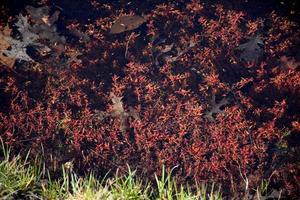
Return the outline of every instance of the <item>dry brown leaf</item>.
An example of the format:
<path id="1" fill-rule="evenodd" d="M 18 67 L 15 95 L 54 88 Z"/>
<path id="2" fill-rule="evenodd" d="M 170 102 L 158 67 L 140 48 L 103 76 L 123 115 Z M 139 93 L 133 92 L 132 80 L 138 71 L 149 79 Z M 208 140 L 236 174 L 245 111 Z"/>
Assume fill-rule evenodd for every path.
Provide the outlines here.
<path id="1" fill-rule="evenodd" d="M 5 36 L 10 36 L 10 35 L 12 31 L 7 24 L 2 31 L 2 34 Z"/>
<path id="2" fill-rule="evenodd" d="M 14 64 L 15 63 L 15 59 L 4 55 L 3 52 L 5 50 L 10 47 L 9 43 L 5 40 L 4 36 L 10 36 L 11 32 L 11 30 L 7 25 L 0 33 L 0 63 L 11 68 Z"/>
<path id="3" fill-rule="evenodd" d="M 117 19 L 112 26 L 110 30 L 110 34 L 116 34 L 121 33 L 127 31 L 133 30 L 137 28 L 145 22 L 146 22 L 146 19 L 140 16 L 134 15 L 136 16 L 122 16 Z"/>

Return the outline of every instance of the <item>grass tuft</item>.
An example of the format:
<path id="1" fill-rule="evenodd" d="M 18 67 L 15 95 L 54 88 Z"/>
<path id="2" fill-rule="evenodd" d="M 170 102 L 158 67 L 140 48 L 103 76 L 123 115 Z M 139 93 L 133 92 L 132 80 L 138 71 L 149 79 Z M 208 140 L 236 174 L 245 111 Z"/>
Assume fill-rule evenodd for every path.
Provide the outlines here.
<path id="1" fill-rule="evenodd" d="M 188 185 L 179 185 L 172 173 L 176 167 L 172 168 L 168 173 L 163 165 L 161 176 L 155 175 L 155 183 L 151 185 L 149 182 L 142 181 L 136 177 L 136 171 L 132 171 L 129 165 L 127 175 L 121 176 L 117 172 L 114 177 L 110 178 L 105 177 L 101 180 L 97 179 L 95 175 L 91 173 L 84 177 L 79 176 L 70 168 L 62 165 L 62 175 L 60 178 L 53 180 L 50 175 L 45 173 L 45 166 L 35 159 L 30 164 L 29 159 L 30 152 L 22 159 L 21 155 L 11 156 L 11 150 L 5 146 L 1 139 L 0 181 L 0 199 L 43 199 L 50 200 L 55 199 L 78 200 L 146 200 L 150 199 L 159 200 L 222 200 L 221 186 L 217 187 L 213 182 L 208 188 L 208 185 L 203 183 L 197 185 L 196 189 L 191 190 Z M 261 198 L 263 193 L 268 193 L 269 181 L 265 181 L 257 188 L 256 193 L 257 198 Z"/>
<path id="2" fill-rule="evenodd" d="M 1 199 L 10 199 L 20 197 L 31 197 L 35 196 L 34 194 L 39 192 L 38 184 L 41 177 L 41 169 L 42 169 L 40 164 L 30 165 L 28 161 L 29 151 L 24 159 L 21 159 L 21 156 L 19 155 L 11 157 L 11 153 L 9 148 L 5 147 L 1 139 L 1 151 L 2 159 L 0 163 L 0 195 Z M 37 160 L 36 161 L 37 164 Z"/>

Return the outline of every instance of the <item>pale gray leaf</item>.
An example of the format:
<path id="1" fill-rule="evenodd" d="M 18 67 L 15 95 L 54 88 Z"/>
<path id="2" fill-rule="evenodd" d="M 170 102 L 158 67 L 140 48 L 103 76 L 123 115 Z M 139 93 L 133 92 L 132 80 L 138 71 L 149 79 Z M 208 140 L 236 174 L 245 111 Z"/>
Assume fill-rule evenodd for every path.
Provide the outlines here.
<path id="1" fill-rule="evenodd" d="M 249 41 L 245 43 L 238 46 L 237 49 L 241 51 L 240 58 L 245 61 L 256 61 L 262 56 L 263 52 L 263 46 L 264 44 L 261 38 L 257 36 L 258 37 L 253 37 L 248 40 Z"/>

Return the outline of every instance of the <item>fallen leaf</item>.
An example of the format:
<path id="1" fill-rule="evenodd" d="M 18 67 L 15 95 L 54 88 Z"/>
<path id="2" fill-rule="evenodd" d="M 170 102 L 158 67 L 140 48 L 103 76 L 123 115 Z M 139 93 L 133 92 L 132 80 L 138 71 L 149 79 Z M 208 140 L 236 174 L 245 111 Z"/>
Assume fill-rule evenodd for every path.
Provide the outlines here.
<path id="1" fill-rule="evenodd" d="M 146 22 L 146 19 L 140 16 L 134 15 L 136 16 L 122 16 L 117 19 L 112 26 L 110 30 L 110 34 L 116 34 L 121 33 L 127 31 L 133 30 L 137 28 L 145 22 Z"/>
<path id="2" fill-rule="evenodd" d="M 224 110 L 220 108 L 222 107 L 229 104 L 229 102 L 227 98 L 222 98 L 220 102 L 217 103 L 216 101 L 216 97 L 217 96 L 213 95 L 210 104 L 211 102 L 211 109 L 205 114 L 205 118 L 209 119 L 211 121 L 215 121 L 215 119 L 214 115 L 216 114 L 220 114 L 224 113 Z"/>
<path id="3" fill-rule="evenodd" d="M 296 62 L 295 58 L 289 57 L 288 57 L 284 55 L 285 56 L 281 56 L 280 59 L 282 66 L 285 70 L 296 70 L 296 68 L 298 68 L 300 66 L 300 62 Z"/>
<path id="4" fill-rule="evenodd" d="M 241 59 L 247 62 L 252 61 L 257 61 L 259 57 L 263 54 L 263 46 L 264 44 L 260 37 L 256 36 L 258 37 L 255 37 L 249 38 L 248 42 L 245 43 L 238 46 L 237 49 L 243 52 L 241 54 L 240 57 Z"/>
<path id="5" fill-rule="evenodd" d="M 5 50 L 10 47 L 10 44 L 5 40 L 5 36 L 10 36 L 11 30 L 7 25 L 0 33 L 0 63 L 1 63 L 6 66 L 11 67 L 9 68 L 13 67 L 14 63 L 15 63 L 15 59 L 7 56 L 4 53 Z"/>

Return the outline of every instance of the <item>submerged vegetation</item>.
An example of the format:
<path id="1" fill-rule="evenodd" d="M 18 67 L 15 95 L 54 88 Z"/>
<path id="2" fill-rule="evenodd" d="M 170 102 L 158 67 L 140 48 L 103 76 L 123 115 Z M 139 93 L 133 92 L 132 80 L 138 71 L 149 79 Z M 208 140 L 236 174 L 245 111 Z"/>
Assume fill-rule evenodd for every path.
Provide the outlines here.
<path id="1" fill-rule="evenodd" d="M 107 1 L 97 0 L 75 1 L 66 0 L 4 1 L 0 9 L 0 137 L 6 147 L 2 150 L 0 192 L 1 198 L 84 199 L 214 199 L 251 199 L 278 198 L 299 199 L 300 184 L 300 56 L 299 52 L 300 40 L 299 22 L 300 14 L 296 1 L 278 1 L 180 0 L 172 1 L 148 0 L 140 4 L 135 1 Z"/>

